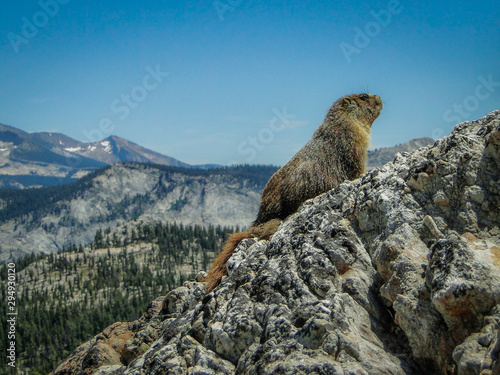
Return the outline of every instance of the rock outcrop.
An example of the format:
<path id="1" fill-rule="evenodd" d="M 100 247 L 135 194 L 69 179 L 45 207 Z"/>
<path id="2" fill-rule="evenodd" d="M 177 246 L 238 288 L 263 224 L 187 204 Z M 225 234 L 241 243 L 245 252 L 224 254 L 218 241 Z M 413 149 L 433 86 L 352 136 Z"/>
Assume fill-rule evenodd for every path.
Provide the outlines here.
<path id="1" fill-rule="evenodd" d="M 138 322 L 122 325 L 112 326 L 85 344 L 55 370 L 53 374 L 404 374 L 500 374 L 500 128 L 500 113 L 498 109 L 478 121 L 458 124 L 450 135 L 410 154 L 398 154 L 394 161 L 305 203 L 298 212 L 287 219 L 270 241 L 244 240 L 228 263 L 228 275 L 212 293 L 206 294 L 202 282 L 188 282 L 155 302 Z"/>

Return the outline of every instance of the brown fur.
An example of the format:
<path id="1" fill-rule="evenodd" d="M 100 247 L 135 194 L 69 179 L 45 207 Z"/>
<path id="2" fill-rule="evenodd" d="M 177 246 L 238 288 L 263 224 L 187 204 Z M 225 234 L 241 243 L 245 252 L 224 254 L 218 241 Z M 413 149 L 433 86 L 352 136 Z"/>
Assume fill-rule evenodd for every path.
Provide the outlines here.
<path id="1" fill-rule="evenodd" d="M 295 212 L 303 202 L 330 190 L 344 181 L 358 178 L 365 172 L 367 153 L 372 123 L 378 116 L 383 106 L 380 96 L 365 94 L 343 96 L 331 106 L 322 124 L 318 127 L 310 141 L 288 162 L 273 175 L 264 189 L 258 215 L 255 221 L 247 231 L 231 235 L 224 246 L 222 251 L 214 262 L 206 280 L 209 292 L 216 287 L 226 272 L 226 264 L 237 246 L 243 239 L 254 237 L 267 240 L 277 229 L 279 222 Z"/>
<path id="2" fill-rule="evenodd" d="M 213 263 L 211 268 L 205 280 L 207 283 L 207 287 L 208 291 L 213 290 L 218 284 L 222 278 L 222 277 L 226 275 L 226 266 L 227 262 L 232 255 L 235 249 L 242 240 L 255 237 L 259 239 L 263 239 L 267 240 L 276 232 L 277 228 L 281 222 L 281 220 L 274 219 L 269 221 L 266 223 L 250 227 L 247 231 L 231 234 L 230 234 L 221 251 Z"/>

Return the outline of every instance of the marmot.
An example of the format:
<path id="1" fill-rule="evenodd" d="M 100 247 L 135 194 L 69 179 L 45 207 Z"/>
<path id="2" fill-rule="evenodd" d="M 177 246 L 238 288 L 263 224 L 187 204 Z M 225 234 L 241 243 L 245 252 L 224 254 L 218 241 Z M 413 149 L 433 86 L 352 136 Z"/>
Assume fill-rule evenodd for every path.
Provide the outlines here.
<path id="1" fill-rule="evenodd" d="M 221 252 L 215 260 L 205 280 L 209 292 L 215 288 L 226 273 L 226 263 L 239 243 L 246 238 L 256 237 L 260 239 L 268 239 L 276 230 L 281 221 L 296 211 L 303 202 L 330 190 L 346 180 L 353 180 L 361 176 L 366 171 L 366 161 L 372 123 L 378 116 L 383 106 L 380 96 L 363 93 L 358 95 L 348 95 L 337 100 L 329 109 L 322 124 L 315 131 L 311 140 L 271 177 L 263 191 L 259 212 L 256 219 L 248 230 L 230 235 Z"/>

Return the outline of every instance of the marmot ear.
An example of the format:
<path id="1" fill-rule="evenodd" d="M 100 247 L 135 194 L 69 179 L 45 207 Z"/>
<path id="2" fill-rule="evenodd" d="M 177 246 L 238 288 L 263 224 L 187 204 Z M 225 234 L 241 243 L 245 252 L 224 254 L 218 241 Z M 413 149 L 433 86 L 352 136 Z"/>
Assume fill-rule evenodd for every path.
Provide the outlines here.
<path id="1" fill-rule="evenodd" d="M 348 97 L 344 97 L 343 100 L 343 104 L 347 106 L 355 105 L 356 104 L 354 100 L 352 98 Z"/>

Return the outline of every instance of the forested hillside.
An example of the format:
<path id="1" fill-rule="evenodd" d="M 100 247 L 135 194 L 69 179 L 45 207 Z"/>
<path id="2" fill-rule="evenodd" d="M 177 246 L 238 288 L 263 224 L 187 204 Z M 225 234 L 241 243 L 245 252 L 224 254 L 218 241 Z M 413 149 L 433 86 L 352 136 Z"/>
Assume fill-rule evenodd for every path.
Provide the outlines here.
<path id="1" fill-rule="evenodd" d="M 175 222 L 190 226 L 198 225 L 247 226 L 253 221 L 257 212 L 262 188 L 277 168 L 270 166 L 240 166 L 207 170 L 134 163 L 124 163 L 111 166 L 91 173 L 74 184 L 40 189 L 12 190 L 0 190 L 0 261 L 12 261 L 31 253 L 43 253 L 58 252 L 72 243 L 85 246 L 91 242 L 97 230 L 113 229 L 135 220 L 150 224 L 158 222 L 169 223 Z"/>
<path id="2" fill-rule="evenodd" d="M 97 170 L 80 179 L 76 183 L 45 188 L 33 188 L 20 190 L 16 189 L 0 189 L 0 223 L 6 220 L 16 218 L 31 213 L 36 212 L 38 216 L 48 213 L 54 213 L 53 205 L 61 201 L 67 201 L 79 196 L 86 190 L 91 187 L 92 181 L 97 177 L 102 175 L 108 171 L 112 170 L 113 166 L 108 166 Z M 207 169 L 200 169 L 176 167 L 162 165 L 142 164 L 145 167 L 162 172 L 165 178 L 176 173 L 192 177 L 228 176 L 240 179 L 245 179 L 249 181 L 251 186 L 259 189 L 263 188 L 271 176 L 278 168 L 274 166 L 268 166 L 262 165 L 258 166 L 244 165 Z M 142 166 L 138 163 L 122 163 L 122 166 L 131 168 Z"/>
<path id="3" fill-rule="evenodd" d="M 16 302 L 17 310 L 17 326 L 18 370 L 30 368 L 30 374 L 46 374 L 79 345 L 115 321 L 131 321 L 137 319 L 144 311 L 149 302 L 189 279 L 193 279 L 198 272 L 206 269 L 216 253 L 220 250 L 221 244 L 227 233 L 232 232 L 232 228 L 212 227 L 204 228 L 199 226 L 187 227 L 175 224 L 164 224 L 146 225 L 138 223 L 136 227 L 125 234 L 120 241 L 120 246 L 112 241 L 109 229 L 97 231 L 89 247 L 71 245 L 62 252 L 45 256 L 29 255 L 16 263 L 18 293 Z M 1 284 L 0 314 L 5 317 L 7 312 L 7 265 L 0 266 Z M 0 347 L 7 348 L 7 337 L 1 334 Z M 6 351 L 0 351 L 0 361 L 6 363 Z"/>

